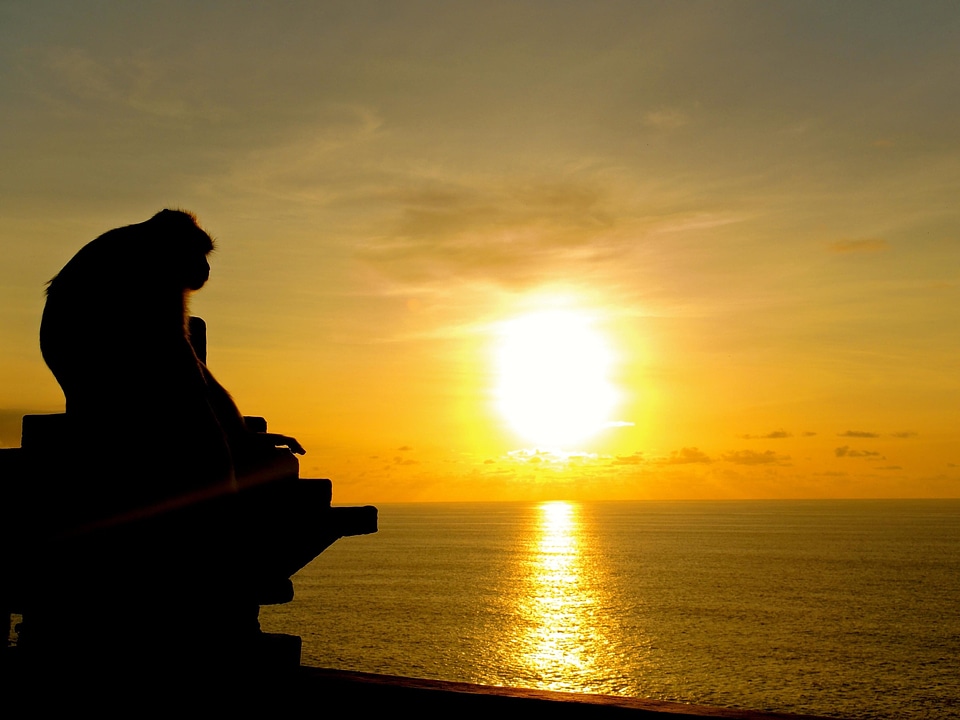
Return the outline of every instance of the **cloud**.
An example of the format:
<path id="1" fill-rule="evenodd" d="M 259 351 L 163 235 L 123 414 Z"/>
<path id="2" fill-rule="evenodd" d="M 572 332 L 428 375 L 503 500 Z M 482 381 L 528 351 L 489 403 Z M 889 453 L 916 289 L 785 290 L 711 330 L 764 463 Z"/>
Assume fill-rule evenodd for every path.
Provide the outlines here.
<path id="1" fill-rule="evenodd" d="M 871 457 L 880 458 L 884 457 L 879 452 L 858 450 L 852 449 L 848 446 L 843 446 L 835 449 L 835 457 L 860 457 L 867 458 Z"/>
<path id="2" fill-rule="evenodd" d="M 679 128 L 689 124 L 690 120 L 688 116 L 680 110 L 668 108 L 662 108 L 645 113 L 644 120 L 647 125 L 660 129 L 671 130 Z"/>
<path id="3" fill-rule="evenodd" d="M 673 216 L 663 220 L 659 220 L 653 228 L 654 232 L 658 234 L 685 233 L 683 232 L 708 230 L 732 224 L 743 222 L 745 217 L 731 214 L 697 212 L 695 213 Z"/>
<path id="4" fill-rule="evenodd" d="M 182 73 L 154 53 L 142 50 L 123 57 L 102 60 L 85 49 L 76 47 L 54 47 L 44 51 L 41 63 L 37 68 L 42 75 L 37 80 L 36 87 L 44 89 L 35 91 L 48 102 L 61 106 L 67 105 L 74 112 L 83 109 L 90 113 L 95 108 L 109 108 L 115 119 L 126 110 L 152 117 L 179 120 L 198 118 L 211 121 L 221 121 L 224 109 L 215 105 L 201 83 L 185 81 Z"/>
<path id="5" fill-rule="evenodd" d="M 597 454 L 582 452 L 569 452 L 529 448 L 508 451 L 501 459 L 521 464 L 542 464 L 554 467 L 562 467 L 573 465 L 593 464 L 597 458 Z"/>
<path id="6" fill-rule="evenodd" d="M 802 433 L 803 438 L 804 437 L 812 437 L 817 435 L 818 434 L 816 432 L 808 431 Z"/>
<path id="7" fill-rule="evenodd" d="M 712 459 L 702 451 L 695 447 L 685 447 L 680 450 L 671 452 L 670 457 L 661 459 L 659 462 L 663 464 L 680 464 L 703 463 L 711 463 Z"/>
<path id="8" fill-rule="evenodd" d="M 644 460 L 640 451 L 627 456 L 618 456 L 609 464 L 614 465 L 634 465 L 641 464 Z"/>
<path id="9" fill-rule="evenodd" d="M 404 445 L 396 449 L 400 452 L 405 452 L 413 450 L 411 449 L 413 448 L 407 445 Z"/>
<path id="10" fill-rule="evenodd" d="M 870 432 L 866 431 L 861 431 L 849 430 L 845 432 L 838 434 L 839 437 L 862 438 L 876 438 L 881 437 L 879 433 Z"/>
<path id="11" fill-rule="evenodd" d="M 891 434 L 892 438 L 893 437 L 904 439 L 916 437 L 918 434 L 917 432 L 909 431 L 903 431 L 901 432 L 896 432 Z"/>
<path id="12" fill-rule="evenodd" d="M 902 466 L 896 465 L 890 465 L 888 466 L 883 466 L 876 468 L 879 470 L 902 470 Z"/>
<path id="13" fill-rule="evenodd" d="M 759 435 L 752 435 L 746 434 L 739 437 L 744 439 L 780 439 L 792 437 L 792 434 L 782 429 Z"/>
<path id="14" fill-rule="evenodd" d="M 744 465 L 751 465 L 772 464 L 783 465 L 788 463 L 790 456 L 784 455 L 779 455 L 773 451 L 758 452 L 750 450 L 744 450 L 727 453 L 721 456 L 724 461 Z"/>
<path id="15" fill-rule="evenodd" d="M 831 252 L 842 254 L 850 254 L 873 253 L 887 250 L 889 246 L 885 240 L 879 239 L 852 239 L 848 240 L 840 240 L 830 243 L 829 248 Z"/>
<path id="16" fill-rule="evenodd" d="M 420 285 L 455 279 L 490 282 L 509 287 L 525 287 L 553 276 L 557 268 L 572 263 L 583 266 L 621 256 L 632 249 L 631 243 L 604 242 L 597 239 L 614 225 L 607 195 L 601 188 L 588 180 L 578 181 L 537 182 L 527 186 L 508 183 L 490 186 L 473 186 L 468 183 L 395 190 L 382 199 L 393 204 L 397 212 L 393 228 L 360 248 L 357 255 L 385 276 L 405 284 Z"/>

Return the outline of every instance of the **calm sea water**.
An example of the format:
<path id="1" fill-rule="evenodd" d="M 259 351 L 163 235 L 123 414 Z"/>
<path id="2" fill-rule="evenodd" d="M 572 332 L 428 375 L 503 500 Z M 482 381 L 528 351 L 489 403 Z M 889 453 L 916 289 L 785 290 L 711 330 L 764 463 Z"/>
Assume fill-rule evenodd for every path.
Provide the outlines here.
<path id="1" fill-rule="evenodd" d="M 379 534 L 341 540 L 295 577 L 296 601 L 261 612 L 264 630 L 300 634 L 304 639 L 303 662 L 326 667 L 493 684 L 657 698 L 701 704 L 858 718 L 960 718 L 960 501 L 755 501 L 729 502 L 381 505 Z"/>

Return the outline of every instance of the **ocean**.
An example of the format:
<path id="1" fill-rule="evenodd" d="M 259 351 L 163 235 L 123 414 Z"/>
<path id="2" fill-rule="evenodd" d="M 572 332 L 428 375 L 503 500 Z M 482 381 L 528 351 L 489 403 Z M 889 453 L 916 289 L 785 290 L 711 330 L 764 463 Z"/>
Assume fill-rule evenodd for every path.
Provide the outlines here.
<path id="1" fill-rule="evenodd" d="M 725 707 L 816 714 L 845 718 L 960 718 L 960 500 L 851 500 L 843 501 L 726 501 L 704 502 L 415 504 L 381 505 L 378 534 L 341 540 L 294 577 L 296 600 L 260 611 L 263 630 L 301 635 L 305 665 L 498 685 L 643 697 Z"/>

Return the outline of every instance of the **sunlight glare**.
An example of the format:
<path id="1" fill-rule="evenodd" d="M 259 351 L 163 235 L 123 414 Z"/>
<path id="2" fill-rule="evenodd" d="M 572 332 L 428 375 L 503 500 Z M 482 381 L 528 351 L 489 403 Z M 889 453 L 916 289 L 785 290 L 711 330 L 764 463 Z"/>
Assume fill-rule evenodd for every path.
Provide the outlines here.
<path id="1" fill-rule="evenodd" d="M 525 439 L 548 448 L 567 448 L 585 441 L 610 425 L 611 415 L 619 396 L 609 378 L 613 362 L 613 355 L 603 335 L 594 328 L 591 317 L 584 313 L 568 310 L 551 310 L 532 313 L 502 324 L 496 358 L 498 381 L 496 392 L 497 407 L 513 431 Z"/>

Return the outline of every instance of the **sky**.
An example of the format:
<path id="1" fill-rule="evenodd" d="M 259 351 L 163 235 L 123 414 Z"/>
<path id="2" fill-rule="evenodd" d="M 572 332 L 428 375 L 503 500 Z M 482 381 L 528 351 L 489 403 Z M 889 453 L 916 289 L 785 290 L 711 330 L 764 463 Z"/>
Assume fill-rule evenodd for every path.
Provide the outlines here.
<path id="1" fill-rule="evenodd" d="M 288 2 L 4 2 L 0 10 L 0 447 L 18 446 L 21 414 L 63 411 L 63 395 L 39 354 L 38 331 L 46 283 L 81 246 L 109 229 L 145 220 L 164 207 L 192 210 L 217 242 L 210 281 L 190 302 L 208 324 L 209 367 L 244 410 L 304 443 L 301 476 L 332 478 L 335 502 L 787 498 L 960 497 L 960 6 L 953 2 Z M 543 425 L 572 416 L 590 427 L 549 434 Z"/>

